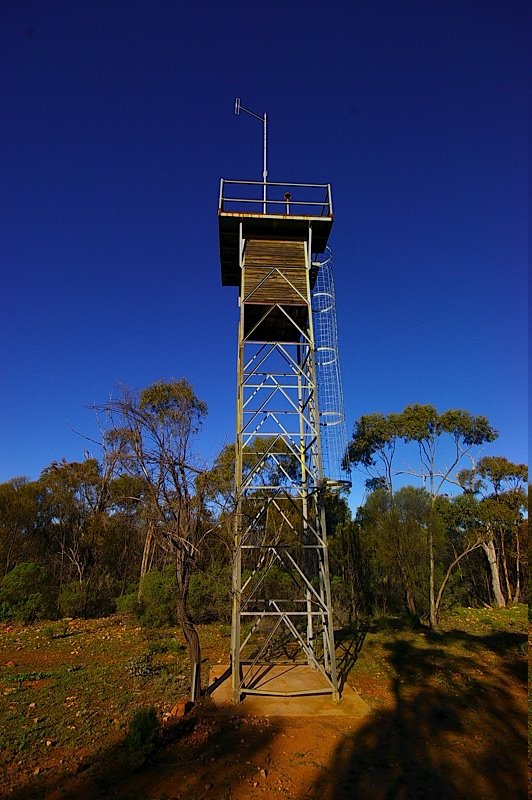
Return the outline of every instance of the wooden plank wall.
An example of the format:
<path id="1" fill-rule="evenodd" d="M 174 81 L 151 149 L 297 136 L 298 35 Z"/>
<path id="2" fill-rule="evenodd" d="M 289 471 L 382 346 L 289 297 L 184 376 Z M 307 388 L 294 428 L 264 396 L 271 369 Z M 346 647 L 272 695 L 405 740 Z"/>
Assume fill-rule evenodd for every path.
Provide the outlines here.
<path id="1" fill-rule="evenodd" d="M 246 241 L 243 266 L 243 292 L 244 302 L 266 304 L 275 304 L 306 305 L 308 301 L 306 271 L 307 273 L 305 242 L 301 241 L 261 240 L 256 239 Z"/>

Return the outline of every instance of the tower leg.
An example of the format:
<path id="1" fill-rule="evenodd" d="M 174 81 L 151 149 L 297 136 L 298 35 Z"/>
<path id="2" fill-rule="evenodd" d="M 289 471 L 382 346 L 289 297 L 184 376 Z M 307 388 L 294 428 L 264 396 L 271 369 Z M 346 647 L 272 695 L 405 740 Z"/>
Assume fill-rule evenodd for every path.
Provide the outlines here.
<path id="1" fill-rule="evenodd" d="M 237 510 L 235 521 L 235 539 L 233 569 L 232 588 L 232 618 L 231 641 L 231 669 L 232 693 L 233 703 L 238 704 L 241 700 L 241 690 L 240 659 L 241 619 L 240 615 L 241 609 L 241 567 L 240 528 L 240 514 Z"/>

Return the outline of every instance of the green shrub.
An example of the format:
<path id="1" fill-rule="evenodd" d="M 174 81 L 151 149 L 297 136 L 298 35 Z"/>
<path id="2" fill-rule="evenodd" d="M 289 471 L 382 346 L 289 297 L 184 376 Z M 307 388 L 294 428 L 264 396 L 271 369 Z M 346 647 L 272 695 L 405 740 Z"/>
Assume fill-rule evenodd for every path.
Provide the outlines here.
<path id="1" fill-rule="evenodd" d="M 182 656 L 187 650 L 186 646 L 181 642 L 174 638 L 166 640 L 166 652 L 170 653 L 178 657 Z"/>
<path id="2" fill-rule="evenodd" d="M 138 598 L 138 590 L 134 590 L 119 597 L 116 597 L 114 601 L 118 612 L 126 614 L 138 614 L 140 609 L 140 604 Z"/>
<path id="3" fill-rule="evenodd" d="M 53 625 L 49 625 L 44 628 L 43 631 L 45 635 L 52 639 L 64 638 L 68 636 L 68 628 L 69 630 L 68 620 L 64 619 L 62 621 Z"/>
<path id="4" fill-rule="evenodd" d="M 75 581 L 63 585 L 59 597 L 59 607 L 62 614 L 69 617 L 83 617 L 86 604 L 86 584 Z"/>
<path id="5" fill-rule="evenodd" d="M 231 583 L 231 571 L 229 566 L 215 566 L 206 571 L 191 576 L 188 602 L 191 615 L 195 622 L 228 621 L 231 617 L 231 601 L 230 597 Z"/>
<path id="6" fill-rule="evenodd" d="M 155 748 L 159 734 L 159 725 L 155 707 L 137 709 L 130 723 L 128 731 L 124 743 L 122 753 L 122 761 L 128 767 L 134 769 L 141 767 L 144 763 L 146 759 Z"/>
<path id="7" fill-rule="evenodd" d="M 40 619 L 54 619 L 57 615 L 56 595 L 45 567 L 35 563 L 21 563 L 0 580 L 0 618 L 14 620 L 28 623 Z"/>
<path id="8" fill-rule="evenodd" d="M 257 599 L 264 598 L 268 599 L 272 598 L 286 600 L 294 599 L 296 592 L 296 587 L 290 575 L 276 564 L 272 564 L 269 568 L 255 571 L 252 581 L 253 586 L 260 584 L 260 587 L 254 595 Z M 242 572 L 242 583 L 245 583 L 252 573 L 247 569 Z"/>
<path id="9" fill-rule="evenodd" d="M 161 571 L 154 570 L 145 574 L 141 581 L 141 600 L 138 606 L 137 613 L 141 622 L 148 627 L 159 627 L 176 625 L 176 598 L 177 588 L 174 568 L 170 565 Z"/>
<path id="10" fill-rule="evenodd" d="M 132 676 L 140 678 L 147 678 L 155 675 L 159 668 L 153 663 L 155 653 L 150 649 L 149 651 L 138 656 L 130 660 L 127 665 L 127 670 Z"/>
<path id="11" fill-rule="evenodd" d="M 115 591 L 115 585 L 113 579 L 106 574 L 93 577 L 87 580 L 69 582 L 62 587 L 59 597 L 59 608 L 62 615 L 66 617 L 94 618 L 108 616 L 116 610 L 116 604 L 113 598 Z"/>
<path id="12" fill-rule="evenodd" d="M 176 606 L 177 586 L 174 566 L 168 566 L 161 570 L 154 570 L 143 576 L 140 586 L 140 601 L 137 597 L 137 592 L 132 592 L 116 599 L 117 610 L 136 614 L 142 624 L 148 627 L 158 627 L 173 626 L 177 624 Z M 188 598 L 188 606 L 192 619 L 197 623 L 216 621 L 229 621 L 231 616 L 231 603 L 230 599 L 231 579 L 230 566 L 215 566 L 204 572 L 196 573 L 191 577 Z"/>

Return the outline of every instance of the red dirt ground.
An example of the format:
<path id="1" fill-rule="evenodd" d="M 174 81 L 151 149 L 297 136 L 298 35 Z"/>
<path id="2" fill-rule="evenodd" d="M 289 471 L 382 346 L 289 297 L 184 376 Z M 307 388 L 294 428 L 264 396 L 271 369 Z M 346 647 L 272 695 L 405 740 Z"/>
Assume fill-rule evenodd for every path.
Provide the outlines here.
<path id="1" fill-rule="evenodd" d="M 367 717 L 273 717 L 247 716 L 205 700 L 183 719 L 168 718 L 157 750 L 137 769 L 125 766 L 122 756 L 123 729 L 115 725 L 98 746 L 76 747 L 74 769 L 68 755 L 68 745 L 46 752 L 39 762 L 38 774 L 17 776 L 12 764 L 3 780 L 4 796 L 21 800 L 92 800 L 99 797 L 126 800 L 271 800 L 284 797 L 299 800 L 498 800 L 519 800 L 526 797 L 527 707 L 526 655 L 508 651 L 508 639 L 498 639 L 496 634 L 479 639 L 457 631 L 444 647 L 439 640 L 421 642 L 409 634 L 391 636 L 388 643 L 378 645 L 386 650 L 391 671 L 368 674 L 356 665 L 348 680 L 370 707 Z M 17 670 L 36 668 L 33 654 L 3 651 L 2 665 L 16 659 Z M 34 691 L 45 691 L 47 678 L 33 680 Z M 209 653 L 212 661 L 223 652 L 222 642 Z M 50 662 L 41 654 L 39 669 L 50 668 Z"/>

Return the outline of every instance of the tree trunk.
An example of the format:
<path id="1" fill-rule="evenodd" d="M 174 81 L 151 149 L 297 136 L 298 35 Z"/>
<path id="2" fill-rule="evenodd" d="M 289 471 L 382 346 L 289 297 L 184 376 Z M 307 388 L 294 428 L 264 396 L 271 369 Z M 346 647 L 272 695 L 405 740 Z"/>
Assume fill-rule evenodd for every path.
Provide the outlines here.
<path id="1" fill-rule="evenodd" d="M 350 603 L 349 614 L 349 624 L 351 625 L 358 617 L 358 605 L 360 596 L 361 596 L 359 579 L 360 577 L 356 565 L 356 558 L 351 554 L 348 582 Z"/>
<path id="2" fill-rule="evenodd" d="M 405 591 L 407 608 L 410 615 L 416 617 L 418 616 L 415 603 L 415 599 L 410 589 L 407 587 Z"/>
<path id="3" fill-rule="evenodd" d="M 149 521 L 144 546 L 140 574 L 138 596 L 138 600 L 140 601 L 142 594 L 142 579 L 148 571 L 148 564 L 152 548 L 154 536 L 153 526 L 153 522 Z"/>
<path id="4" fill-rule="evenodd" d="M 504 533 L 505 532 L 501 531 L 499 539 L 500 539 L 500 547 L 501 557 L 503 568 L 503 572 L 505 579 L 506 595 L 510 602 L 512 595 L 509 576 L 507 563 L 506 552 L 504 542 Z"/>
<path id="5" fill-rule="evenodd" d="M 406 573 L 401 563 L 399 563 L 399 567 L 403 582 L 403 585 L 405 593 L 405 600 L 408 611 L 410 615 L 417 617 L 417 613 L 414 595 L 411 589 L 408 584 L 408 581 Z"/>
<path id="6" fill-rule="evenodd" d="M 462 559 L 479 547 L 480 543 L 476 542 L 468 547 L 451 562 L 442 581 L 436 598 L 435 605 L 436 615 L 439 615 L 439 611 L 444 592 L 453 570 Z"/>
<path id="7" fill-rule="evenodd" d="M 517 526 L 516 531 L 516 581 L 515 590 L 513 598 L 513 603 L 518 603 L 520 598 L 520 546 L 519 529 Z"/>
<path id="8" fill-rule="evenodd" d="M 435 600 L 435 566 L 434 557 L 433 534 L 431 524 L 433 523 L 429 522 L 428 540 L 429 550 L 429 566 L 430 570 L 429 575 L 429 615 L 430 629 L 435 630 L 437 626 L 437 610 Z"/>
<path id="9" fill-rule="evenodd" d="M 482 542 L 481 546 L 487 557 L 490 570 L 491 580 L 491 585 L 497 606 L 501 608 L 506 607 L 506 603 L 500 584 L 499 566 L 497 556 L 493 539 L 489 539 L 488 541 Z"/>
<path id="10" fill-rule="evenodd" d="M 191 678 L 190 682 L 191 688 L 190 701 L 195 702 L 199 699 L 201 692 L 201 650 L 199 637 L 196 629 L 188 611 L 188 600 L 189 576 L 183 576 L 180 569 L 180 560 L 179 553 L 176 559 L 177 594 L 176 605 L 178 621 L 188 647 L 191 672 Z"/>

